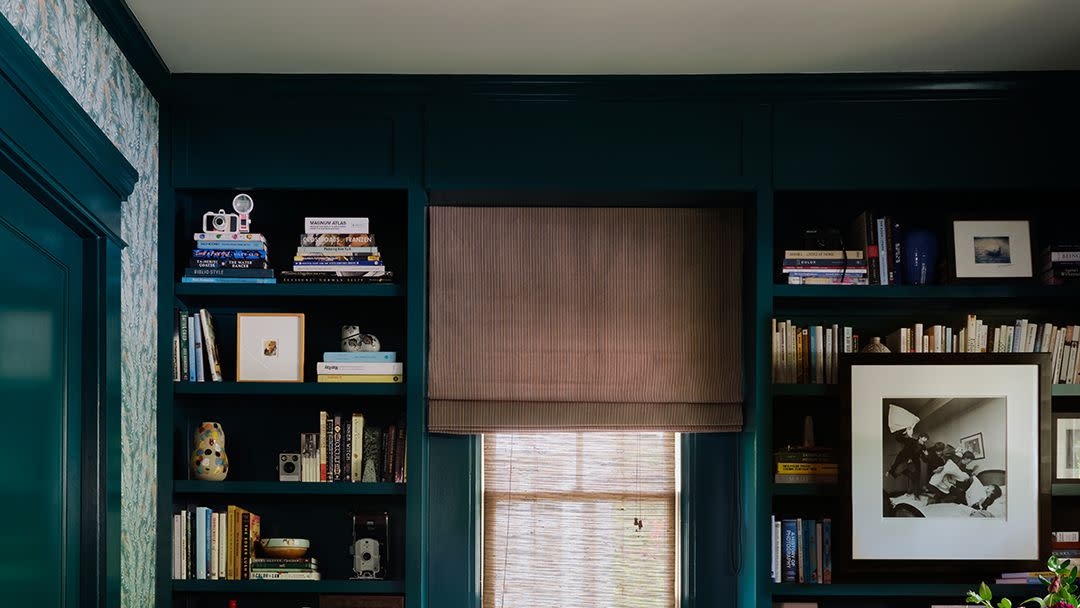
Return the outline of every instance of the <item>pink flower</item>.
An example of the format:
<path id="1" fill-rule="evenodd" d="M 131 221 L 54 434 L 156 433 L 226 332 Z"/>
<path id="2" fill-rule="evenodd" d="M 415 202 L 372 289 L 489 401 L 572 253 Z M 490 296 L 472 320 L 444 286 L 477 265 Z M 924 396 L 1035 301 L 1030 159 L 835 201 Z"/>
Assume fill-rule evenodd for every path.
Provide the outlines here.
<path id="1" fill-rule="evenodd" d="M 1048 593 L 1056 593 L 1060 591 L 1061 587 L 1061 582 L 1060 577 L 1056 576 L 1049 582 Z M 1065 605 L 1065 601 L 1060 601 L 1052 608 L 1074 608 L 1074 607 Z"/>
<path id="2" fill-rule="evenodd" d="M 1052 605 L 1051 608 L 1075 608 L 1075 606 L 1064 601 L 1058 601 L 1058 602 Z"/>

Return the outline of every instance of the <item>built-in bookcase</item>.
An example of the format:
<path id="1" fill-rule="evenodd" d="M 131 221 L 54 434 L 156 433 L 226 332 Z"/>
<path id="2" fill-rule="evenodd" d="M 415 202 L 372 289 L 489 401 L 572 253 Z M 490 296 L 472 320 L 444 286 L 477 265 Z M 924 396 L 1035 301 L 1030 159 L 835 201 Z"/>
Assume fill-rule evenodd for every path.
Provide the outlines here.
<path id="1" fill-rule="evenodd" d="M 181 284 L 180 279 L 191 255 L 193 233 L 202 231 L 202 214 L 223 209 L 229 213 L 236 190 L 184 189 L 162 199 L 159 364 L 162 370 L 158 423 L 158 606 L 224 608 L 232 598 L 242 606 L 319 606 L 319 595 L 406 595 L 406 605 L 417 605 L 411 590 L 418 589 L 425 541 L 422 534 L 423 484 L 408 482 L 422 478 L 424 446 L 422 434 L 425 330 L 423 280 L 424 196 L 404 188 L 363 190 L 255 189 L 248 190 L 255 202 L 251 230 L 267 236 L 270 264 L 276 271 L 290 270 L 305 216 L 368 216 L 381 254 L 394 279 L 385 284 Z M 263 537 L 303 537 L 313 542 L 309 555 L 318 558 L 321 581 L 171 580 L 171 515 L 189 504 L 222 509 L 231 503 L 260 515 Z M 277 456 L 283 452 L 299 452 L 299 433 L 319 431 L 318 411 L 363 412 L 367 425 L 407 424 L 407 479 L 405 483 L 306 483 L 278 481 Z M 239 311 L 305 313 L 304 383 L 236 383 L 236 315 Z M 358 325 L 379 337 L 383 350 L 396 352 L 405 369 L 403 384 L 316 384 L 316 365 L 324 352 L 339 350 L 341 325 Z M 213 315 L 224 381 L 219 383 L 171 381 L 172 315 L 175 307 L 195 311 L 204 307 Z M 352 580 L 351 512 L 390 512 L 390 577 L 385 580 Z M 225 431 L 230 470 L 225 482 L 195 481 L 188 466 L 193 429 L 203 421 L 219 421 Z"/>
<path id="2" fill-rule="evenodd" d="M 1057 193 L 981 192 L 809 192 L 774 192 L 771 200 L 762 201 L 762 215 L 773 217 L 771 227 L 759 227 L 759 280 L 771 279 L 771 285 L 758 288 L 759 330 L 758 348 L 770 349 L 769 319 L 791 320 L 800 325 L 833 323 L 852 326 L 864 346 L 874 335 L 883 338 L 903 325 L 941 323 L 961 328 L 966 314 L 971 312 L 991 325 L 1026 317 L 1033 321 L 1072 324 L 1080 322 L 1080 290 L 1076 286 L 1050 287 L 1031 282 L 949 283 L 946 260 L 951 256 L 951 220 L 992 216 L 1032 220 L 1032 238 L 1038 248 L 1052 239 L 1071 239 L 1080 218 L 1070 195 Z M 767 608 L 774 602 L 816 601 L 820 606 L 926 607 L 932 604 L 962 604 L 964 594 L 983 580 L 992 581 L 1000 572 L 979 570 L 977 563 L 962 581 L 955 577 L 921 582 L 909 576 L 851 578 L 834 571 L 832 585 L 774 583 L 770 580 L 768 514 L 815 519 L 832 518 L 834 530 L 847 527 L 845 504 L 850 498 L 842 481 L 839 485 L 785 485 L 772 483 L 775 448 L 801 442 L 805 415 L 814 417 L 816 444 L 838 447 L 842 478 L 850 464 L 843 450 L 843 422 L 846 403 L 839 386 L 815 384 L 771 384 L 768 354 L 758 357 L 761 412 L 756 417 L 768 436 L 757 444 L 757 499 L 760 529 L 757 538 L 757 606 Z M 863 210 L 892 214 L 903 222 L 932 229 L 939 235 L 941 260 L 936 284 L 887 286 L 817 286 L 788 285 L 780 270 L 785 249 L 802 249 L 800 231 L 806 226 L 837 226 L 847 231 L 854 217 Z M 1071 485 L 1054 485 L 1052 495 L 1052 529 L 1080 528 L 1080 490 Z M 1080 411 L 1080 385 L 1055 385 L 1052 389 L 1054 411 Z M 995 596 L 1023 600 L 1040 592 L 1039 586 L 994 587 Z"/>

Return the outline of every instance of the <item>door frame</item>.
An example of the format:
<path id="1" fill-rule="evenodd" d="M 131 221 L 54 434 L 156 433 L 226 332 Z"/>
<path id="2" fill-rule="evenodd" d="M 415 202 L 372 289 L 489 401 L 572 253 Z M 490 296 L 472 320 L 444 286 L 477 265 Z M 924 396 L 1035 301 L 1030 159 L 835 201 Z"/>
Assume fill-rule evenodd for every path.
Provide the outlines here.
<path id="1" fill-rule="evenodd" d="M 120 606 L 120 498 L 121 453 L 120 304 L 121 252 L 126 245 L 120 235 L 121 204 L 132 192 L 139 175 L 7 20 L 0 17 L 0 171 L 5 172 L 84 241 L 83 352 L 84 370 L 81 421 L 81 519 L 78 568 L 82 577 L 77 605 L 81 608 Z"/>

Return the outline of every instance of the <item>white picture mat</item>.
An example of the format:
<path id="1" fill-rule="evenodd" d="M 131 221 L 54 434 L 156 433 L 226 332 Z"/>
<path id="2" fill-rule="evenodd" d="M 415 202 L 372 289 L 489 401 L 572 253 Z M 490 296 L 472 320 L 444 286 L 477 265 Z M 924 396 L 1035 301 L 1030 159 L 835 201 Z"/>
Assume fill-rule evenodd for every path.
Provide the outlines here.
<path id="1" fill-rule="evenodd" d="M 957 278 L 996 278 L 1033 277 L 1029 221 L 1003 221 L 957 221 L 953 222 L 956 272 Z M 974 256 L 974 240 L 976 236 L 985 237 L 1009 236 L 1009 247 L 1011 260 L 1009 264 L 976 263 Z"/>
<path id="2" fill-rule="evenodd" d="M 302 317 L 293 315 L 283 316 L 245 316 L 238 316 L 238 362 L 237 379 L 241 381 L 303 381 L 303 372 L 301 365 Z M 270 339 L 277 340 L 277 355 L 272 357 L 264 356 L 264 343 Z"/>
<path id="3" fill-rule="evenodd" d="M 947 559 L 952 560 L 1040 560 L 1038 515 L 1039 487 L 1038 420 L 1039 412 L 1038 365 L 852 365 L 852 559 L 911 560 Z M 1006 401 L 1006 518 L 885 518 L 882 506 L 884 487 L 881 460 L 883 440 L 882 400 L 888 398 L 933 398 L 946 397 L 1004 397 Z"/>

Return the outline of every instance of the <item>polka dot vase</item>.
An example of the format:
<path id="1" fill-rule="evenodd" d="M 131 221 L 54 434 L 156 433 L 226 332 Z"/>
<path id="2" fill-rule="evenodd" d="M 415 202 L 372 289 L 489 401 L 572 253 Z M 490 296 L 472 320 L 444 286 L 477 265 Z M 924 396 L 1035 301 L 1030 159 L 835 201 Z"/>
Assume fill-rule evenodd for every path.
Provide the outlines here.
<path id="1" fill-rule="evenodd" d="M 225 439 L 224 432 L 220 424 L 216 422 L 204 422 L 197 429 L 194 436 L 194 447 L 191 457 L 193 472 L 196 479 L 207 481 L 223 481 L 228 475 L 228 459 L 225 449 Z"/>

